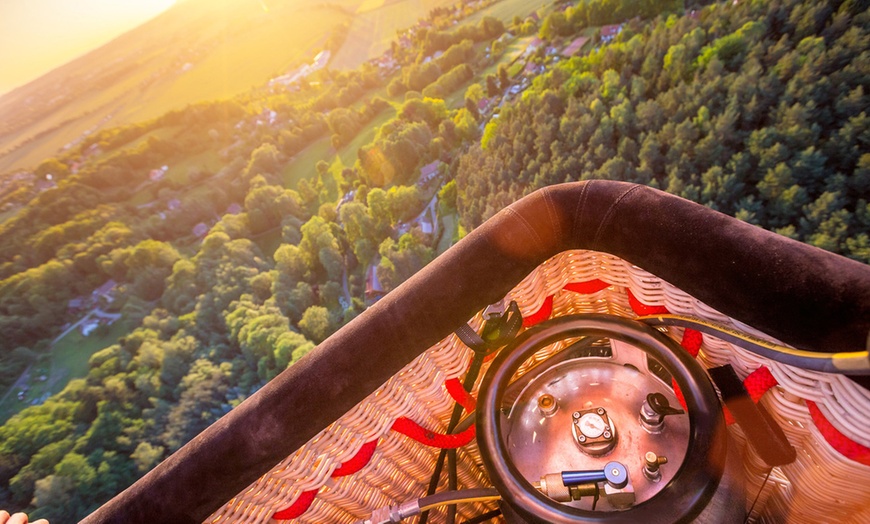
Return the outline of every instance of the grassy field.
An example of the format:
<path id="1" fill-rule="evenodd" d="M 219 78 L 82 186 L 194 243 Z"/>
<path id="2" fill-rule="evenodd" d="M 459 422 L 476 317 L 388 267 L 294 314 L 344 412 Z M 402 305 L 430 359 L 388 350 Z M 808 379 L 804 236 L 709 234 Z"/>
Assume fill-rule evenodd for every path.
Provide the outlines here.
<path id="1" fill-rule="evenodd" d="M 346 0 L 314 5 L 298 0 L 280 4 L 215 0 L 208 11 L 200 12 L 194 2 L 181 2 L 168 12 L 93 52 L 0 99 L 0 119 L 13 114 L 30 99 L 63 100 L 62 104 L 44 111 L 44 116 L 0 137 L 0 151 L 13 151 L 0 155 L 0 173 L 21 168 L 31 168 L 88 133 L 104 127 L 145 120 L 198 101 L 224 98 L 238 94 L 312 58 L 320 50 L 330 30 L 343 22 L 350 22 L 345 44 L 330 61 L 331 68 L 353 68 L 388 49 L 398 31 L 409 27 L 436 6 L 452 5 L 456 0 Z M 523 16 L 550 3 L 543 0 L 503 0 L 468 18 L 472 24 L 488 14 L 508 21 L 515 15 Z"/>
<path id="2" fill-rule="evenodd" d="M 85 377 L 88 371 L 88 361 L 93 354 L 116 342 L 118 338 L 130 332 L 132 326 L 122 318 L 114 323 L 102 334 L 95 332 L 87 337 L 83 336 L 79 330 L 74 330 L 54 345 L 51 352 L 51 367 L 49 383 L 52 383 L 51 392 L 56 393 L 61 391 L 71 379 Z"/>
<path id="3" fill-rule="evenodd" d="M 165 176 L 170 179 L 185 185 L 188 181 L 188 176 L 191 169 L 202 169 L 213 173 L 220 169 L 222 163 L 216 151 L 211 150 L 206 151 L 186 158 L 175 164 L 170 164 L 167 172 Z"/>
<path id="4" fill-rule="evenodd" d="M 344 19 L 334 10 L 306 10 L 290 16 L 259 16 L 256 25 L 251 25 L 211 51 L 202 59 L 189 62 L 192 66 L 187 72 L 176 71 L 172 82 L 155 90 L 142 105 L 122 113 L 123 118 L 133 121 L 159 116 L 171 108 L 202 100 L 227 98 L 261 84 L 270 78 L 291 69 L 294 64 L 308 62 L 319 52 L 329 30 Z"/>
<path id="5" fill-rule="evenodd" d="M 336 152 L 332 147 L 330 137 L 321 138 L 293 157 L 288 163 L 281 174 L 285 187 L 295 188 L 301 179 L 311 179 L 316 172 L 315 166 L 319 160 L 331 161 L 330 172 L 337 177 L 343 168 L 353 166 L 357 158 L 357 152 L 360 147 L 372 141 L 379 126 L 395 116 L 396 112 L 395 107 L 384 111 L 358 133 L 352 141 Z"/>
<path id="6" fill-rule="evenodd" d="M 316 173 L 315 168 L 316 163 L 320 160 L 328 160 L 330 156 L 332 149 L 329 137 L 325 137 L 318 140 L 293 157 L 281 174 L 285 187 L 290 188 L 296 188 L 300 180 L 310 178 Z"/>
<path id="7" fill-rule="evenodd" d="M 495 4 L 484 9 L 466 19 L 463 23 L 476 23 L 485 16 L 492 16 L 500 19 L 505 22 L 510 22 L 514 16 L 526 17 L 534 11 L 543 10 L 538 14 L 544 14 L 552 8 L 552 2 L 545 0 L 501 0 Z"/>
<path id="8" fill-rule="evenodd" d="M 10 417 L 28 405 L 30 400 L 43 397 L 47 394 L 58 394 L 72 379 L 86 377 L 88 370 L 88 361 L 93 354 L 116 342 L 119 337 L 129 333 L 133 326 L 129 321 L 122 319 L 109 326 L 107 331 L 101 333 L 98 331 L 85 338 L 78 329 L 72 331 L 54 345 L 47 360 L 33 365 L 30 371 L 29 390 L 25 401 L 19 401 L 14 390 L 0 406 L 0 423 L 4 422 Z M 43 375 L 48 379 L 43 382 L 37 378 Z"/>
<path id="9" fill-rule="evenodd" d="M 302 0 L 296 0 L 268 7 L 263 2 L 239 2 L 231 0 L 216 0 L 205 9 L 202 2 L 181 2 L 158 18 L 126 34 L 107 45 L 60 68 L 24 87 L 0 98 L 0 121 L 9 120 L 33 99 L 61 101 L 35 110 L 41 116 L 0 137 L 0 152 L 20 146 L 14 152 L 0 156 L 0 173 L 13 169 L 32 167 L 89 131 L 103 127 L 144 120 L 197 101 L 224 98 L 240 93 L 315 57 L 332 28 L 349 18 L 361 0 L 338 0 L 339 8 L 312 6 Z"/>
<path id="10" fill-rule="evenodd" d="M 396 1 L 372 0 L 365 0 L 359 8 L 349 28 L 345 44 L 333 58 L 330 63 L 330 67 L 338 69 L 343 68 L 354 69 L 367 60 L 380 55 L 390 47 L 390 43 L 397 38 L 397 31 L 403 30 L 411 26 L 435 7 L 455 4 L 455 0 L 400 0 Z"/>
<path id="11" fill-rule="evenodd" d="M 0 224 L 13 217 L 18 214 L 21 209 L 20 207 L 16 207 L 0 213 Z"/>
<path id="12" fill-rule="evenodd" d="M 358 158 L 357 153 L 359 148 L 371 142 L 374 138 L 378 128 L 392 118 L 396 117 L 396 107 L 384 111 L 358 133 L 354 139 L 338 151 L 335 161 L 332 166 L 334 173 L 336 169 L 339 171 L 346 167 L 352 167 Z"/>
<path id="13" fill-rule="evenodd" d="M 458 216 L 454 213 L 441 217 L 442 227 L 443 232 L 436 248 L 436 255 L 440 255 L 452 246 L 458 231 Z"/>

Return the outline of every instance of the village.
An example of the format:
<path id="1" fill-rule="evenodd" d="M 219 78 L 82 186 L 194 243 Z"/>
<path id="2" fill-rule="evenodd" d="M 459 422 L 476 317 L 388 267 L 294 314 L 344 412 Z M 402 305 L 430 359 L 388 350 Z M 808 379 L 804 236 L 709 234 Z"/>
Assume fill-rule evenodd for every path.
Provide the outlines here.
<path id="1" fill-rule="evenodd" d="M 507 70 L 508 83 L 493 91 L 491 87 L 475 103 L 479 134 L 499 116 L 501 107 L 523 95 L 537 77 L 561 62 L 580 56 L 612 41 L 623 30 L 624 24 L 607 25 L 587 30 L 580 36 L 543 38 L 539 30 L 543 19 L 539 10 L 533 10 L 524 17 L 515 17 L 513 31 L 507 31 L 492 42 L 478 47 L 485 70 L 465 85 L 481 82 L 501 67 Z M 443 216 L 438 194 L 451 179 L 450 162 L 468 148 L 467 144 L 457 151 L 444 151 L 442 157 L 424 164 L 412 178 L 422 200 L 421 207 L 411 220 L 397 222 L 391 233 L 394 241 L 413 231 L 439 254 L 457 240 L 457 216 Z M 148 168 L 147 175 L 131 193 L 153 196 L 136 204 L 136 208 L 169 225 L 189 221 L 192 201 L 189 195 L 225 177 L 227 167 L 194 177 L 200 171 L 191 166 L 185 167 L 165 163 Z M 101 328 L 106 329 L 123 316 L 112 304 L 119 292 L 124 296 L 127 292 L 113 280 L 109 280 L 89 294 L 68 300 L 67 315 L 69 319 L 52 343 L 56 343 L 75 330 L 86 340 Z M 328 49 L 316 53 L 311 61 L 270 79 L 265 87 L 267 93 L 298 92 L 302 86 L 326 87 L 330 77 L 319 74 L 328 68 L 332 55 Z M 0 181 L 0 211 L 12 216 L 22 200 L 6 199 L 15 192 L 33 195 L 58 187 L 52 173 L 20 171 Z M 435 29 L 432 20 L 420 20 L 413 26 L 399 33 L 389 49 L 366 63 L 377 70 L 384 84 L 401 73 L 402 69 L 398 54 L 411 52 L 418 32 Z M 276 132 L 295 123 L 280 118 L 278 111 L 266 105 L 258 113 L 239 119 L 233 126 L 235 140 L 218 153 L 221 159 L 230 159 L 235 151 L 244 148 L 246 136 L 253 130 Z M 244 213 L 242 202 L 229 202 L 224 209 L 215 209 L 188 227 L 187 235 L 176 242 L 194 250 L 222 217 Z M 387 293 L 378 276 L 381 255 L 365 263 L 363 293 L 366 305 L 372 305 Z M 456 25 L 466 17 L 496 2 L 489 0 L 480 0 L 441 14 L 440 24 Z M 37 405 L 46 398 L 47 393 L 30 399 L 30 382 L 48 380 L 46 373 L 33 378 L 26 372 L 13 389 L 19 401 Z M 104 154 L 101 145 L 94 143 L 83 150 L 82 156 L 71 163 L 71 172 L 75 173 L 87 162 Z M 341 282 L 343 291 L 340 301 L 343 308 L 352 307 L 346 267 Z M 357 189 L 351 188 L 340 195 L 335 206 L 336 216 L 344 204 L 354 201 Z M 257 234 L 266 239 L 280 233 L 281 225 Z M 424 64 L 442 57 L 442 50 L 422 58 Z M 454 95 L 449 103 L 461 108 L 464 98 Z M 566 11 L 573 4 L 569 2 L 554 6 L 556 10 Z M 194 66 L 188 61 L 180 72 L 187 73 Z M 322 116 L 327 119 L 331 111 L 325 110 Z M 93 131 L 89 130 L 80 139 L 84 139 Z"/>

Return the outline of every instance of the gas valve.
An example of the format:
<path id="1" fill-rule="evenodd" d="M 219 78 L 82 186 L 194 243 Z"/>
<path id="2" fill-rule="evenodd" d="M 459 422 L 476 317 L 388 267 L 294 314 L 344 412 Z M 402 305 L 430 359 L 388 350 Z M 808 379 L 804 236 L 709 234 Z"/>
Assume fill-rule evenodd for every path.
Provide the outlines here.
<path id="1" fill-rule="evenodd" d="M 569 502 L 573 500 L 579 500 L 585 496 L 594 496 L 593 509 L 599 497 L 600 489 L 598 483 L 604 483 L 604 493 L 608 500 L 614 507 L 623 508 L 633 505 L 635 501 L 634 489 L 630 481 L 627 468 L 621 462 L 611 461 L 606 464 L 602 470 L 572 470 L 544 475 L 537 486 L 540 491 L 549 497 L 559 502 Z"/>
<path id="2" fill-rule="evenodd" d="M 652 433 L 657 433 L 661 431 L 664 425 L 664 420 L 666 416 L 672 415 L 685 414 L 685 411 L 671 407 L 666 397 L 660 393 L 652 393 L 647 395 L 645 400 L 641 407 L 640 413 L 640 417 L 643 427 Z"/>

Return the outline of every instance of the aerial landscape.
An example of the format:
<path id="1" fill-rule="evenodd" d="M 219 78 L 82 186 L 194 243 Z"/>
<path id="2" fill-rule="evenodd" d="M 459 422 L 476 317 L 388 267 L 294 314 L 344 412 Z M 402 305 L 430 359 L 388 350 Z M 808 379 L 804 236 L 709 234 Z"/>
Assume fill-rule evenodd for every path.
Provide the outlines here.
<path id="1" fill-rule="evenodd" d="M 0 459 L 0 507 L 57 523 L 77 522 L 111 499 L 505 207 L 540 188 L 571 181 L 612 180 L 651 186 L 800 242 L 870 265 L 870 41 L 870 13 L 864 0 L 661 0 L 185 0 L 84 54 L 0 95 Z"/>

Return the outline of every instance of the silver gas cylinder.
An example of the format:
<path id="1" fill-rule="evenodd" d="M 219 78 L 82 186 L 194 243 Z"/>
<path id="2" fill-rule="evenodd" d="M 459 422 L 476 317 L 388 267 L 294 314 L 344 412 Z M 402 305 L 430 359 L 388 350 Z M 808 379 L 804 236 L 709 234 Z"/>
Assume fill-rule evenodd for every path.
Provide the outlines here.
<path id="1" fill-rule="evenodd" d="M 503 447 L 520 477 L 542 494 L 559 503 L 583 510 L 615 514 L 630 508 L 638 508 L 667 490 L 678 489 L 672 481 L 685 462 L 690 436 L 690 417 L 675 393 L 670 373 L 647 352 L 623 341 L 606 338 L 586 339 L 562 341 L 542 352 L 555 354 L 516 375 L 505 389 L 498 415 Z M 742 464 L 732 442 L 724 463 L 709 466 L 723 472 L 715 493 L 694 521 L 706 523 L 743 522 L 746 514 Z M 503 505 L 504 516 L 509 523 L 529 522 Z M 607 473 L 618 476 L 623 469 L 628 477 L 621 483 L 602 481 Z"/>

